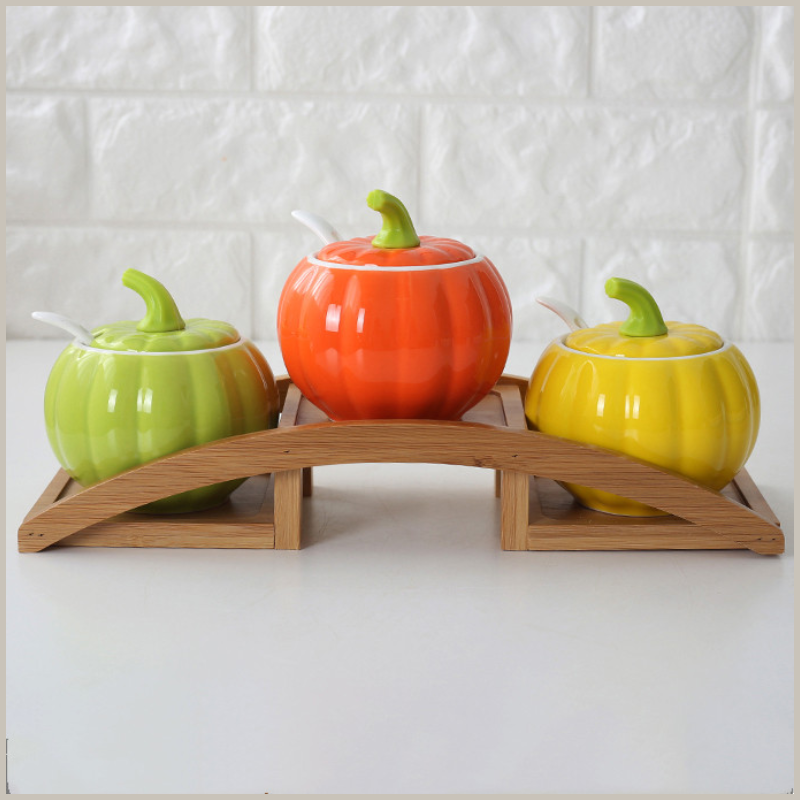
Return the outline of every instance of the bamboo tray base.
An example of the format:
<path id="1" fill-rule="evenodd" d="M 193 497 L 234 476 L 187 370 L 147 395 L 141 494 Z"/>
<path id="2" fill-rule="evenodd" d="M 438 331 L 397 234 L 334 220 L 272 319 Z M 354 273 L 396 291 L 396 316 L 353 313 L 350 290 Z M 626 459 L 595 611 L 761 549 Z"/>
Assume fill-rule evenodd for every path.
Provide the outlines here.
<path id="1" fill-rule="evenodd" d="M 61 539 L 54 546 L 119 547 L 272 549 L 275 544 L 274 521 L 274 481 L 270 475 L 251 477 L 234 491 L 224 504 L 204 512 L 160 515 L 126 512 L 97 523 L 84 530 Z M 81 487 L 60 469 L 39 501 L 48 504 L 79 494 Z"/>
<path id="2" fill-rule="evenodd" d="M 249 479 L 220 507 L 201 513 L 173 515 L 145 515 L 126 512 L 59 541 L 53 546 L 275 549 L 274 507 L 274 482 L 271 476 L 258 476 Z M 553 481 L 534 476 L 529 478 L 529 520 L 526 549 L 532 551 L 563 550 L 731 549 L 730 545 L 713 536 L 707 536 L 700 540 L 693 524 L 672 516 L 648 519 L 619 517 L 590 510 L 579 505 L 570 494 Z M 731 499 L 779 522 L 748 474 L 744 471 L 721 493 Z M 61 469 L 41 498 L 46 504 L 78 494 L 80 487 Z M 307 487 L 304 495 L 311 495 Z"/>
<path id="3" fill-rule="evenodd" d="M 747 549 L 746 543 L 732 544 L 711 533 L 705 532 L 692 523 L 674 516 L 643 518 L 615 516 L 583 507 L 564 489 L 554 481 L 534 476 L 530 480 L 528 514 L 527 549 L 540 551 L 553 550 L 637 550 L 690 549 Z M 746 470 L 742 470 L 730 484 L 722 490 L 721 494 L 768 519 L 776 526 L 781 525 Z"/>
<path id="4" fill-rule="evenodd" d="M 391 420 L 331 422 L 285 377 L 278 380 L 282 406 L 279 428 L 216 441 L 164 457 L 88 488 L 81 488 L 60 470 L 24 520 L 18 534 L 19 552 L 38 552 L 54 545 L 74 546 L 299 549 L 301 545 L 303 497 L 312 495 L 312 466 L 382 462 L 458 464 L 496 470 L 495 494 L 500 498 L 500 539 L 503 550 L 748 549 L 765 555 L 783 553 L 785 540 L 776 517 L 744 469 L 722 493 L 713 492 L 676 475 L 602 449 L 570 442 L 527 429 L 522 401 L 526 380 L 505 374 L 491 392 L 458 422 Z M 241 477 L 247 479 L 225 504 L 200 514 L 146 515 L 130 511 L 138 506 L 192 488 Z M 670 517 L 626 518 L 581 508 L 556 481 L 568 481 L 624 495 L 671 513 Z"/>

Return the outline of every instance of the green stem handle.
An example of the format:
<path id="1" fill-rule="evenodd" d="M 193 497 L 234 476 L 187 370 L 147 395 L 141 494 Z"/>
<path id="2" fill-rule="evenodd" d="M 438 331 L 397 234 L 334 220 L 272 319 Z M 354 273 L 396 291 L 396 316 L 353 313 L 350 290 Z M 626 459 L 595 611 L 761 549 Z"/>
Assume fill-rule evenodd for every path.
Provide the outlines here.
<path id="1" fill-rule="evenodd" d="M 185 329 L 185 323 L 179 312 L 174 300 L 165 287 L 158 281 L 150 276 L 131 268 L 126 270 L 122 279 L 123 285 L 137 292 L 146 303 L 146 313 L 143 319 L 137 324 L 137 330 L 147 333 L 178 331 Z"/>
<path id="2" fill-rule="evenodd" d="M 645 288 L 635 282 L 621 278 L 610 278 L 605 285 L 606 294 L 610 297 L 624 302 L 630 309 L 630 313 L 627 319 L 620 327 L 619 332 L 624 335 L 634 337 L 648 337 L 666 335 L 668 330 L 658 306 L 653 298 Z"/>
<path id="3" fill-rule="evenodd" d="M 372 240 L 372 245 L 377 248 L 388 249 L 412 248 L 420 246 L 420 240 L 417 235 L 407 210 L 401 201 L 392 195 L 381 190 L 373 190 L 367 197 L 367 205 L 381 214 L 383 222 L 382 228 L 378 235 Z"/>

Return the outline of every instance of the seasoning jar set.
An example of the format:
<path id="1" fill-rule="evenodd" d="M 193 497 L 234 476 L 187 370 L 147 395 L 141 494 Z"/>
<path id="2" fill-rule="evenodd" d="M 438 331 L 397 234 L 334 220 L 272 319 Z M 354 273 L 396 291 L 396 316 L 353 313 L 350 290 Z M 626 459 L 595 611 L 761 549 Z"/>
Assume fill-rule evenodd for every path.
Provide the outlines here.
<path id="1" fill-rule="evenodd" d="M 300 260 L 285 284 L 278 304 L 278 333 L 286 370 L 301 392 L 333 420 L 378 419 L 456 420 L 486 396 L 503 373 L 512 337 L 511 301 L 502 277 L 490 259 L 455 239 L 418 235 L 402 201 L 379 189 L 368 194 L 367 205 L 382 216 L 378 235 L 342 240 L 331 225 L 309 212 L 294 213 L 323 239 L 322 248 Z M 281 403 L 272 371 L 258 348 L 225 322 L 183 317 L 168 290 L 152 277 L 129 268 L 121 282 L 143 298 L 146 313 L 140 321 L 107 324 L 90 331 L 58 314 L 36 311 L 36 317 L 69 330 L 76 338 L 58 357 L 45 391 L 45 421 L 49 441 L 65 472 L 85 487 L 162 456 L 225 437 L 276 427 Z M 739 349 L 703 326 L 664 321 L 658 306 L 644 287 L 619 277 L 607 281 L 606 293 L 628 305 L 628 319 L 590 327 L 562 304 L 549 301 L 574 330 L 550 343 L 533 370 L 524 402 L 529 427 L 544 433 L 612 450 L 680 474 L 717 491 L 725 487 L 743 466 L 755 445 L 759 424 L 759 396 L 753 372 Z M 175 513 L 204 510 L 223 503 L 241 480 L 186 491 L 136 510 L 144 512 Z M 663 511 L 586 487 L 564 484 L 578 502 L 592 509 L 628 516 L 659 516 Z"/>

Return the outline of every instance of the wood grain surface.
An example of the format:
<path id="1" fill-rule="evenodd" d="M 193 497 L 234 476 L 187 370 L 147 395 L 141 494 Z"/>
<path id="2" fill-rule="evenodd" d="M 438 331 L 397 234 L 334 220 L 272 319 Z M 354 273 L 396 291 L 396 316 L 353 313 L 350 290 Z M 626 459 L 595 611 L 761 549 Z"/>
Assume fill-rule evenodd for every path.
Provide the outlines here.
<path id="1" fill-rule="evenodd" d="M 766 555 L 783 552 L 784 536 L 773 520 L 731 498 L 705 488 L 678 475 L 600 448 L 579 444 L 518 427 L 470 421 L 372 420 L 291 425 L 220 440 L 176 453 L 121 474 L 53 503 L 42 496 L 19 530 L 19 549 L 23 552 L 36 552 L 89 526 L 172 494 L 230 479 L 276 473 L 276 483 L 292 481 L 293 491 L 302 495 L 302 470 L 321 465 L 389 462 L 447 464 L 479 467 L 504 471 L 503 485 L 509 474 L 534 475 L 555 481 L 573 482 L 634 499 L 694 524 L 685 536 L 702 535 L 703 539 L 722 547 L 747 548 Z M 505 376 L 494 392 L 518 397 L 526 382 L 514 376 Z M 508 487 L 508 496 L 522 519 L 521 481 Z M 286 399 L 287 420 L 296 410 L 285 377 L 278 384 Z M 505 544 L 520 547 L 521 533 L 507 534 Z M 295 524 L 296 507 L 286 511 L 291 526 Z M 297 537 L 287 527 L 287 541 L 291 547 Z M 279 477 L 283 471 L 297 471 L 297 477 Z M 520 425 L 524 415 L 512 422 Z"/>

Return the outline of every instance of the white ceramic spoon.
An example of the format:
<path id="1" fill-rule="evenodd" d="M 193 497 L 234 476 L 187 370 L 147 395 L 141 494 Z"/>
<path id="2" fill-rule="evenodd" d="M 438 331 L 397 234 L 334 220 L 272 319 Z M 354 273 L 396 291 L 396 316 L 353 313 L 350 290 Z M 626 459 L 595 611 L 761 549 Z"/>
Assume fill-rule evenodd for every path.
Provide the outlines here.
<path id="1" fill-rule="evenodd" d="M 343 239 L 333 226 L 325 219 L 314 213 L 302 210 L 295 210 L 291 212 L 293 217 L 312 231 L 326 244 L 330 244 Z"/>
<path id="2" fill-rule="evenodd" d="M 557 314 L 565 323 L 573 331 L 589 327 L 589 326 L 577 311 L 568 305 L 558 300 L 547 297 L 537 297 L 535 301 Z"/>
<path id="3" fill-rule="evenodd" d="M 31 313 L 33 318 L 62 329 L 73 335 L 78 342 L 87 346 L 91 345 L 93 338 L 92 333 L 80 324 L 57 313 L 40 311 L 36 311 Z"/>

